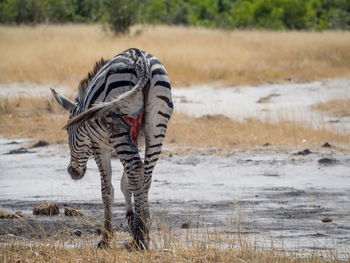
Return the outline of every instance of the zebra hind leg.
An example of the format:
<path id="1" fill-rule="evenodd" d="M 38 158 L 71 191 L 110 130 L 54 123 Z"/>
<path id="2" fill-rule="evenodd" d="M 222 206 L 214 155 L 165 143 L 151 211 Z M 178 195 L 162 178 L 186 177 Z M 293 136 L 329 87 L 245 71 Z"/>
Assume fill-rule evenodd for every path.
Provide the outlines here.
<path id="1" fill-rule="evenodd" d="M 129 220 L 129 226 L 134 239 L 133 247 L 140 249 L 148 249 L 148 230 L 145 223 L 144 216 L 144 181 L 143 164 L 137 148 L 130 135 L 130 126 L 120 117 L 116 115 L 112 115 L 110 141 L 114 148 L 118 157 L 121 161 L 124 167 L 124 173 L 121 185 L 122 190 L 126 200 L 127 216 Z M 131 202 L 131 198 L 132 194 L 134 198 L 134 209 L 132 209 Z"/>

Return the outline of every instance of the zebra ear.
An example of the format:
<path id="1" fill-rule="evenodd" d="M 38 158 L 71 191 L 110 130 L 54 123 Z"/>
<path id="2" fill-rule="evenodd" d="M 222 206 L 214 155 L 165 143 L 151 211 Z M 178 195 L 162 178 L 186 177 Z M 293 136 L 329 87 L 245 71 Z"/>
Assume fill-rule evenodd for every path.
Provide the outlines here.
<path id="1" fill-rule="evenodd" d="M 70 111 L 76 107 L 76 104 L 64 96 L 59 94 L 59 93 L 54 90 L 55 89 L 50 88 L 52 94 L 55 101 L 65 109 L 65 110 Z"/>

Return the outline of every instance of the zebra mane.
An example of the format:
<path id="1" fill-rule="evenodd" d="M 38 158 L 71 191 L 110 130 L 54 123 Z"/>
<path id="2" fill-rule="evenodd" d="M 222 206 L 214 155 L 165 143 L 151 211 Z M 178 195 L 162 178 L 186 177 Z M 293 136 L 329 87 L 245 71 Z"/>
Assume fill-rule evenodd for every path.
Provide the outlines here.
<path id="1" fill-rule="evenodd" d="M 103 58 L 99 59 L 101 60 L 96 61 L 94 66 L 92 70 L 88 72 L 87 76 L 80 81 L 78 87 L 78 94 L 76 100 L 81 101 L 85 97 L 89 84 L 91 81 L 102 67 L 110 61 L 111 60 L 106 60 Z"/>

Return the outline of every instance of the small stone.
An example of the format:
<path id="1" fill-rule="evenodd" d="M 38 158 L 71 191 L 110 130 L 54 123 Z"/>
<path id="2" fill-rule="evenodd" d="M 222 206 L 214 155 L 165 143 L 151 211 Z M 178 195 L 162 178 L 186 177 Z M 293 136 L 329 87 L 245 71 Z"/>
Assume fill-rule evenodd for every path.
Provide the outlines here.
<path id="1" fill-rule="evenodd" d="M 32 148 L 41 147 L 43 147 L 49 145 L 49 143 L 48 142 L 39 140 L 39 141 L 32 146 Z"/>
<path id="2" fill-rule="evenodd" d="M 79 229 L 75 229 L 73 232 L 74 236 L 79 237 L 83 236 L 82 235 L 82 231 Z"/>
<path id="3" fill-rule="evenodd" d="M 300 151 L 294 154 L 295 155 L 302 155 L 303 156 L 308 155 L 312 153 L 309 149 L 305 149 L 302 151 Z"/>
<path id="4" fill-rule="evenodd" d="M 330 148 L 333 146 L 331 145 L 327 142 L 326 142 L 320 147 L 326 148 Z"/>
<path id="5" fill-rule="evenodd" d="M 19 143 L 15 141 L 11 141 L 11 142 L 6 143 L 6 145 L 12 145 L 19 144 Z"/>
<path id="6" fill-rule="evenodd" d="M 323 223 L 324 222 L 327 223 L 328 222 L 332 222 L 332 218 L 328 217 L 325 217 L 321 219 Z"/>
<path id="7" fill-rule="evenodd" d="M 318 161 L 319 164 L 327 165 L 331 165 L 337 163 L 337 160 L 335 159 L 327 158 L 323 158 L 319 160 Z"/>
<path id="8" fill-rule="evenodd" d="M 189 229 L 190 227 L 190 223 L 183 223 L 181 227 L 183 229 Z"/>
<path id="9" fill-rule="evenodd" d="M 15 149 L 8 152 L 7 154 L 18 154 L 29 153 L 33 153 L 27 149 L 23 147 L 20 148 L 16 149 Z"/>

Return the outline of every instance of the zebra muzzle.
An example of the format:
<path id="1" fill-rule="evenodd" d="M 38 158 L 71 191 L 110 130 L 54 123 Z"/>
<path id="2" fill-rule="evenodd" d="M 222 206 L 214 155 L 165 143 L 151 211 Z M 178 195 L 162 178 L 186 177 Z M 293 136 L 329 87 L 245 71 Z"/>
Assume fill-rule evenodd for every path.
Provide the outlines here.
<path id="1" fill-rule="evenodd" d="M 80 172 L 72 167 L 72 165 L 69 165 L 67 171 L 68 169 L 68 173 L 72 176 L 71 177 L 73 180 L 77 180 L 81 179 L 84 175 L 86 170 L 86 168 L 81 172 Z"/>

